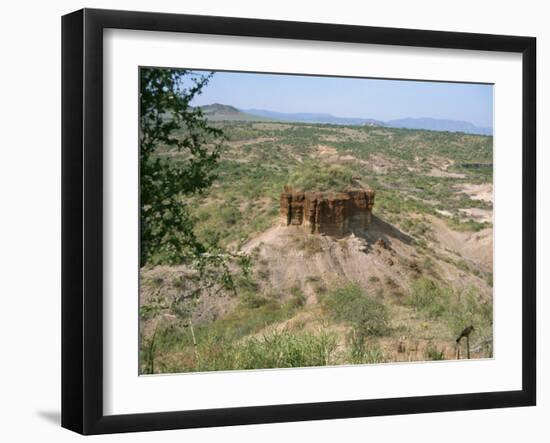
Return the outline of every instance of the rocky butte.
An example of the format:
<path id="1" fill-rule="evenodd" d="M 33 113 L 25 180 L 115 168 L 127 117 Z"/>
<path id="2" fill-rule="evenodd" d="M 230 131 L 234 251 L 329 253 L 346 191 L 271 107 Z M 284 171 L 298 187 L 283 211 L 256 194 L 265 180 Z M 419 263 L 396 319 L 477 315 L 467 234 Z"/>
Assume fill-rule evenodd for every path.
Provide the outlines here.
<path id="1" fill-rule="evenodd" d="M 341 192 L 312 192 L 295 190 L 286 187 L 280 197 L 280 216 L 284 225 L 302 226 L 309 232 L 315 234 L 323 234 L 338 237 L 354 232 L 359 232 L 367 228 L 371 218 L 371 214 L 375 196 L 375 191 L 370 188 L 348 188 Z"/>

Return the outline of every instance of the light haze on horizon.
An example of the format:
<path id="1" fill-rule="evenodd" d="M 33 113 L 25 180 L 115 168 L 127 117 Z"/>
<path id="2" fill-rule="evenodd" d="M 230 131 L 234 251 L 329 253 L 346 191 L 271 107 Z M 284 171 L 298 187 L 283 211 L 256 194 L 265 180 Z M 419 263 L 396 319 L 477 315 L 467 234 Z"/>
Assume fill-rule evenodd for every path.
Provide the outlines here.
<path id="1" fill-rule="evenodd" d="M 242 110 L 257 109 L 288 113 L 323 113 L 338 117 L 359 118 L 370 118 L 384 121 L 405 118 L 428 118 L 464 121 L 469 122 L 477 126 L 493 128 L 493 85 L 479 84 L 354 78 L 232 72 L 221 72 L 217 71 L 202 92 L 191 104 L 196 107 L 216 103 L 230 105 Z M 205 71 L 193 71 L 197 73 L 205 73 Z"/>

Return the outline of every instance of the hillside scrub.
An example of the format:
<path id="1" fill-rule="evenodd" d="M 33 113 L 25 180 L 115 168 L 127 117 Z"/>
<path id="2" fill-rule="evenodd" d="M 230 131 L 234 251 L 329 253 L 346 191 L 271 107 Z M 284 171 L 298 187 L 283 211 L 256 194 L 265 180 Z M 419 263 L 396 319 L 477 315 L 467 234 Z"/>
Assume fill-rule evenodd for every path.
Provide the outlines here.
<path id="1" fill-rule="evenodd" d="M 345 187 L 353 184 L 353 172 L 345 166 L 334 164 L 327 167 L 313 162 L 305 162 L 297 167 L 291 173 L 287 185 L 291 188 L 306 191 L 325 191 L 329 190 L 336 191 L 342 191 Z"/>
<path id="2" fill-rule="evenodd" d="M 300 290 L 292 290 L 289 298 L 284 302 L 278 301 L 279 297 L 259 294 L 252 285 L 247 285 L 239 281 L 239 303 L 235 309 L 227 315 L 214 321 L 206 322 L 196 325 L 191 333 L 190 323 L 181 318 L 179 322 L 158 326 L 153 338 L 147 338 L 141 347 L 141 369 L 143 373 L 149 373 L 151 362 L 156 360 L 155 368 L 164 368 L 163 372 L 183 372 L 214 369 L 205 369 L 205 367 L 219 367 L 219 369 L 242 369 L 240 365 L 232 366 L 236 362 L 230 354 L 243 351 L 241 341 L 249 336 L 260 332 L 268 326 L 291 318 L 304 305 L 304 297 Z M 166 363 L 166 357 L 178 354 L 182 356 L 181 361 L 177 362 Z M 197 344 L 193 344 L 193 333 Z"/>
<path id="3" fill-rule="evenodd" d="M 407 300 L 407 304 L 430 319 L 441 317 L 447 310 L 451 299 L 451 292 L 449 289 L 441 287 L 432 280 L 427 278 L 418 278 L 411 283 L 411 293 Z"/>
<path id="4" fill-rule="evenodd" d="M 333 320 L 342 323 L 349 324 L 355 330 L 355 334 L 360 337 L 375 336 L 381 336 L 385 335 L 390 331 L 388 310 L 385 305 L 377 299 L 367 294 L 365 290 L 356 284 L 350 283 L 336 288 L 326 294 L 320 297 L 322 303 Z"/>
<path id="5" fill-rule="evenodd" d="M 464 291 L 443 287 L 430 279 L 421 277 L 411 283 L 411 292 L 406 303 L 417 311 L 423 318 L 430 320 L 439 319 L 446 324 L 451 337 L 457 337 L 466 326 L 472 325 L 476 328 L 473 337 L 474 347 L 477 346 L 492 356 L 493 305 L 491 300 L 484 299 L 472 288 Z"/>

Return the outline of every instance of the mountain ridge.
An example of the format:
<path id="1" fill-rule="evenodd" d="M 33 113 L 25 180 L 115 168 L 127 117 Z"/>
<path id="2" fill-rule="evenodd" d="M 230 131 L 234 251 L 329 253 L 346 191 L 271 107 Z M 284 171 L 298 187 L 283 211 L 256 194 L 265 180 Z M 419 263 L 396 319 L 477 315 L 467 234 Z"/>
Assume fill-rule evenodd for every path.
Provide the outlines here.
<path id="1" fill-rule="evenodd" d="M 493 128 L 478 126 L 466 121 L 447 119 L 439 119 L 427 117 L 410 117 L 385 121 L 371 118 L 349 117 L 341 117 L 326 113 L 310 113 L 306 112 L 288 113 L 253 108 L 249 109 L 240 109 L 233 106 L 219 103 L 214 103 L 200 107 L 208 118 L 213 121 L 269 121 L 292 122 L 319 124 L 336 124 L 341 125 L 374 126 L 423 130 L 455 132 L 462 132 L 470 134 L 493 136 Z"/>

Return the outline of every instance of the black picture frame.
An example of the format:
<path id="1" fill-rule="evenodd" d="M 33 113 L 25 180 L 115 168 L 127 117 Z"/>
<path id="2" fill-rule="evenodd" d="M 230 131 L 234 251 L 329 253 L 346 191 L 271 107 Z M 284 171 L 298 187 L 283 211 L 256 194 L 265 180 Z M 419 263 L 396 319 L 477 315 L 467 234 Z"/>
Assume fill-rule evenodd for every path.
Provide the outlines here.
<path id="1" fill-rule="evenodd" d="M 82 434 L 95 434 L 312 420 L 526 406 L 536 405 L 536 38 L 526 37 L 432 31 L 205 16 L 85 9 L 63 16 L 62 21 L 62 426 Z M 508 52 L 522 54 L 523 77 L 522 118 L 523 197 L 522 208 L 522 390 L 493 392 L 297 404 L 288 404 L 122 415 L 103 415 L 103 343 L 102 332 L 103 200 L 102 196 L 103 158 L 102 138 L 103 134 L 103 31 L 108 28 L 307 40 Z"/>

